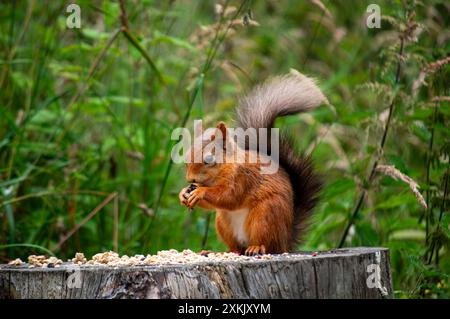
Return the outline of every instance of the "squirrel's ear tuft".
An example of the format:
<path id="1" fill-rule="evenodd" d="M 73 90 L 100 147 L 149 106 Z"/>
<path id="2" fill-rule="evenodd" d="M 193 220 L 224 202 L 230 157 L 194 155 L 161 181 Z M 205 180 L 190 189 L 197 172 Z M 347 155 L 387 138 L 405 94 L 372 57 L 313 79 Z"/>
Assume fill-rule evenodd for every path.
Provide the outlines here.
<path id="1" fill-rule="evenodd" d="M 218 133 L 220 132 L 221 135 L 223 140 L 223 146 L 225 149 L 226 135 L 226 128 L 227 130 L 225 123 L 221 121 L 221 122 L 218 123 L 217 128 Z"/>

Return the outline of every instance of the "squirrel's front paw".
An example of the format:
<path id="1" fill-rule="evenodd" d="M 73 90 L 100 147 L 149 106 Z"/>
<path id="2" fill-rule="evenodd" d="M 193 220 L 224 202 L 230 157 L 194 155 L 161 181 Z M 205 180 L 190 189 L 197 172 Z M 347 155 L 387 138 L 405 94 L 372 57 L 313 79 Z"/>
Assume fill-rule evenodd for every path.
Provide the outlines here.
<path id="1" fill-rule="evenodd" d="M 189 192 L 189 187 L 185 187 L 180 191 L 179 196 L 180 204 L 186 206 L 187 206 L 187 199 Z"/>
<path id="2" fill-rule="evenodd" d="M 179 194 L 179 199 L 181 204 L 187 206 L 187 200 L 191 195 L 192 192 L 199 187 L 198 184 L 193 184 L 193 183 L 189 185 L 189 186 L 182 189 Z"/>
<path id="3" fill-rule="evenodd" d="M 189 197 L 187 199 L 187 205 L 185 205 L 192 209 L 198 202 L 204 198 L 204 196 L 206 189 L 205 187 L 198 187 L 189 193 Z"/>

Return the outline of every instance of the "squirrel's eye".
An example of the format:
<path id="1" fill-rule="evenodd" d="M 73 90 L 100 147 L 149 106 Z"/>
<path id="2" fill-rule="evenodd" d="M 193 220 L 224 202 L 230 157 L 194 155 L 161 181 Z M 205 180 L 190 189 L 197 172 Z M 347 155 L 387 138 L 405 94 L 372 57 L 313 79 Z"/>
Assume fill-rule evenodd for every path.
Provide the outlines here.
<path id="1" fill-rule="evenodd" d="M 206 165 L 210 165 L 215 164 L 215 159 L 214 155 L 209 154 L 204 157 L 204 162 Z"/>

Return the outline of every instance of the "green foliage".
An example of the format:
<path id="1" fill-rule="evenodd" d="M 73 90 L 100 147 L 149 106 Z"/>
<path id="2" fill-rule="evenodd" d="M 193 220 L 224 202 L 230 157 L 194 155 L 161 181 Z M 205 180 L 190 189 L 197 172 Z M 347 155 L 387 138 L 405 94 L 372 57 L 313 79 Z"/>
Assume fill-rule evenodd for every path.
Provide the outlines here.
<path id="1" fill-rule="evenodd" d="M 64 2 L 18 1 L 0 3 L 0 261 L 36 253 L 51 253 L 67 258 L 82 250 L 89 256 L 100 251 L 114 249 L 114 230 L 118 229 L 118 249 L 121 254 L 153 253 L 162 249 L 201 249 L 208 221 L 208 213 L 199 210 L 189 213 L 178 204 L 177 193 L 184 185 L 184 167 L 170 163 L 171 133 L 173 128 L 186 125 L 192 128 L 192 119 L 201 117 L 208 125 L 231 120 L 237 95 L 269 76 L 288 72 L 291 67 L 317 78 L 332 105 L 318 109 L 310 114 L 279 119 L 277 126 L 288 127 L 296 135 L 299 148 L 313 155 L 318 170 L 325 176 L 326 184 L 310 230 L 301 249 L 329 249 L 337 246 L 356 206 L 359 193 L 365 189 L 366 195 L 344 241 L 346 246 L 385 246 L 390 248 L 396 297 L 450 298 L 449 163 L 450 147 L 449 58 L 449 10 L 445 1 L 378 1 L 383 16 L 381 29 L 368 29 L 365 24 L 366 8 L 372 1 L 323 1 L 323 8 L 315 1 L 230 1 L 224 14 L 216 12 L 214 3 L 207 1 L 125 1 L 126 21 L 122 21 L 120 4 L 114 1 L 80 1 L 82 29 L 67 29 Z M 371 179 L 370 170 L 376 160 L 382 165 L 392 165 L 418 183 L 429 208 L 424 209 L 405 183 L 377 173 Z M 114 223 L 114 202 L 109 202 L 59 248 L 55 249 L 63 236 L 76 226 L 111 193 L 118 194 L 118 225 Z M 225 250 L 214 231 L 209 231 L 205 249 Z M 385 144 L 379 149 L 391 103 L 393 110 Z M 402 41 L 404 54 L 398 57 Z"/>

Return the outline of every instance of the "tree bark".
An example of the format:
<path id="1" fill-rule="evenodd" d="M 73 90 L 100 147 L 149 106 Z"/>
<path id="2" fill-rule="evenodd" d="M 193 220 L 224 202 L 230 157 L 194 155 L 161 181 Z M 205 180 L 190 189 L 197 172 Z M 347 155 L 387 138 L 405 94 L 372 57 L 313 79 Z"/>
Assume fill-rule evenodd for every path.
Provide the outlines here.
<path id="1" fill-rule="evenodd" d="M 272 259 L 253 259 L 249 261 L 240 261 L 208 262 L 205 256 L 205 262 L 195 264 L 121 267 L 64 264 L 58 268 L 28 268 L 28 265 L 18 266 L 0 265 L 0 299 L 11 298 L 43 298 L 62 299 L 85 298 L 392 298 L 392 281 L 389 260 L 389 251 L 385 248 L 351 248 L 333 250 L 316 254 L 300 253 L 285 255 L 274 255 Z"/>

